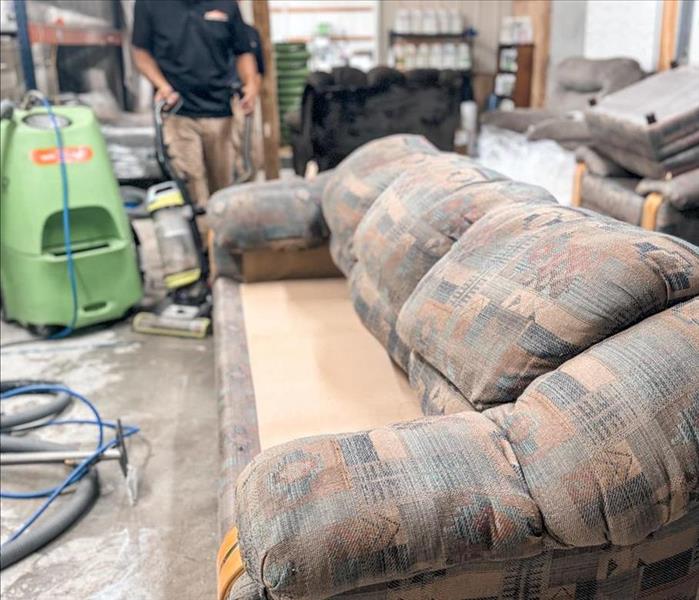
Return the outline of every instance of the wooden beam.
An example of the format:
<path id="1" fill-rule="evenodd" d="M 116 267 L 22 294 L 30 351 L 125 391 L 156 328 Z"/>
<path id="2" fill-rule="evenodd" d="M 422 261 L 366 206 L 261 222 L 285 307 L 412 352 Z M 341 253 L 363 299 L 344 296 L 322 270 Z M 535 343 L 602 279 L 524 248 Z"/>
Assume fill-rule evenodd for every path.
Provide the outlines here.
<path id="1" fill-rule="evenodd" d="M 663 0 L 663 6 L 659 48 L 658 67 L 659 71 L 670 69 L 672 63 L 675 59 L 678 24 L 679 20 L 678 17 L 680 8 L 678 0 Z"/>
<path id="2" fill-rule="evenodd" d="M 571 206 L 578 207 L 582 207 L 582 180 L 586 170 L 586 164 L 581 162 L 576 164 L 576 168 L 575 168 L 573 185 L 572 189 Z"/>
<path id="3" fill-rule="evenodd" d="M 261 97 L 264 162 L 265 175 L 267 180 L 278 178 L 280 167 L 279 152 L 280 126 L 277 93 L 277 73 L 271 36 L 270 15 L 268 0 L 256 0 L 252 3 L 254 24 L 260 35 L 266 72 L 262 84 Z"/>
<path id="4" fill-rule="evenodd" d="M 512 16 L 530 16 L 532 23 L 533 33 L 534 55 L 530 103 L 531 107 L 544 107 L 546 92 L 546 85 L 549 57 L 551 6 L 550 0 L 512 0 Z"/>

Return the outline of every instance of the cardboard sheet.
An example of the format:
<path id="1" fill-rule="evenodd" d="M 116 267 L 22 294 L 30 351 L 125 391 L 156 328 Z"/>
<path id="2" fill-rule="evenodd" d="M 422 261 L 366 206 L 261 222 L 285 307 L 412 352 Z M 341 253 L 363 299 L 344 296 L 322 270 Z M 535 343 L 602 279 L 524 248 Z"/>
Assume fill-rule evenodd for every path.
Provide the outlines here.
<path id="1" fill-rule="evenodd" d="M 417 398 L 409 386 L 405 374 L 392 363 L 384 349 L 362 325 L 352 306 L 346 281 L 342 279 L 317 279 L 245 284 L 241 290 L 251 368 L 256 400 L 261 449 L 300 437 L 319 434 L 355 431 L 422 416 Z"/>

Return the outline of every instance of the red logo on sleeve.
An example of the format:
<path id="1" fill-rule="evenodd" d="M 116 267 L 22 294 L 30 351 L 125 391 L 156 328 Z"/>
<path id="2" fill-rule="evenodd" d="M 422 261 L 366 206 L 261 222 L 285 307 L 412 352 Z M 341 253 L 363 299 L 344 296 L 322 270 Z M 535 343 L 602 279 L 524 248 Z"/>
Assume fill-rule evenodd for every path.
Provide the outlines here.
<path id="1" fill-rule="evenodd" d="M 81 145 L 79 146 L 69 146 L 63 148 L 64 161 L 66 164 L 79 163 L 84 163 L 90 161 L 93 155 L 91 146 Z M 41 166 L 58 164 L 60 157 L 58 147 L 51 147 L 49 148 L 41 148 L 32 150 L 30 154 L 31 160 L 36 164 Z"/>

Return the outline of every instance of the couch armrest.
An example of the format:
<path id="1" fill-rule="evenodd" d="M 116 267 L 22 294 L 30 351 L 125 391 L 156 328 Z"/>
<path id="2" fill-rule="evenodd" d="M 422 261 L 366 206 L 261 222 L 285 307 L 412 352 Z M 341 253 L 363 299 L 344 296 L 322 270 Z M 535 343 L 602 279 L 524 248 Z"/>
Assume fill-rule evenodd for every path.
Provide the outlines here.
<path id="1" fill-rule="evenodd" d="M 646 195 L 653 193 L 659 193 L 676 208 L 681 211 L 699 208 L 699 168 L 666 180 L 641 179 L 636 188 L 637 194 Z"/>
<path id="2" fill-rule="evenodd" d="M 329 235 L 320 206 L 320 197 L 330 174 L 323 174 L 310 181 L 297 177 L 292 179 L 232 186 L 215 193 L 210 199 L 207 211 L 216 246 L 229 252 L 238 253 L 252 250 L 271 249 L 297 249 L 310 248 L 324 244 Z"/>
<path id="3" fill-rule="evenodd" d="M 542 521 L 537 507 L 530 496 L 507 441 L 497 426 L 481 414 L 469 412 L 450 416 L 423 419 L 364 432 L 303 439 L 267 450 L 255 459 L 239 477 L 236 493 L 236 515 L 246 572 L 265 592 L 264 597 L 289 600 L 327 598 L 348 590 L 454 566 L 476 559 L 503 559 L 536 555 L 542 550 Z"/>
<path id="4" fill-rule="evenodd" d="M 532 383 L 514 405 L 505 405 L 483 413 L 502 427 L 522 469 L 529 490 L 541 511 L 547 534 L 564 546 L 587 547 L 602 545 L 630 546 L 638 543 L 699 505 L 699 296 L 653 316 L 597 344 Z"/>

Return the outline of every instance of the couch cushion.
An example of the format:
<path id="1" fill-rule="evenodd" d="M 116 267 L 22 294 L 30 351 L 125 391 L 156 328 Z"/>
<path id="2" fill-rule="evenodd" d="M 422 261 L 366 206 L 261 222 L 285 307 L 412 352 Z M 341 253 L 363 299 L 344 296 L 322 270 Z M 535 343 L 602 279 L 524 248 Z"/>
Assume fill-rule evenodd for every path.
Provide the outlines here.
<path id="1" fill-rule="evenodd" d="M 600 343 L 532 383 L 514 405 L 484 412 L 503 427 L 520 463 L 532 494 L 541 508 L 548 533 L 565 545 L 588 546 L 604 544 L 627 545 L 635 543 L 685 514 L 699 502 L 699 298 L 660 313 Z"/>
<path id="2" fill-rule="evenodd" d="M 279 249 L 290 249 L 309 248 L 321 245 L 326 242 L 329 234 L 320 206 L 322 193 L 333 172 L 319 174 L 313 181 L 298 177 L 261 183 L 251 183 L 227 187 L 215 193 L 209 201 L 207 210 L 210 226 L 214 232 L 216 244 L 220 247 L 233 252 L 270 248 Z"/>
<path id="3" fill-rule="evenodd" d="M 629 151 L 652 160 L 661 160 L 696 145 L 696 136 L 699 131 L 699 67 L 687 66 L 658 73 L 603 98 L 591 109 L 587 111 L 587 120 L 596 146 L 602 148 L 611 143 L 619 149 Z"/>
<path id="4" fill-rule="evenodd" d="M 582 179 L 581 190 L 581 206 L 594 211 L 633 225 L 640 225 L 642 217 L 645 198 L 637 193 L 635 189 L 640 179 L 632 177 L 602 177 L 585 171 Z"/>
<path id="5" fill-rule="evenodd" d="M 477 409 L 514 400 L 536 377 L 555 368 L 593 344 L 681 300 L 691 298 L 699 292 L 699 250 L 686 242 L 566 207 L 514 205 L 496 208 L 474 224 L 422 280 L 399 313 L 397 331 L 403 342 L 444 375 Z"/>
<path id="6" fill-rule="evenodd" d="M 542 525 L 537 509 L 528 494 L 508 445 L 493 422 L 476 412 L 415 421 L 359 433 L 310 438 L 271 448 L 253 461 L 239 477 L 236 498 L 240 542 L 247 573 L 266 589 L 268 598 L 323 599 L 356 588 L 437 570 L 479 559 L 497 560 L 538 554 L 542 548 Z"/>
<path id="7" fill-rule="evenodd" d="M 331 240 L 331 251 L 336 264 L 347 276 L 355 262 L 352 246 L 352 240 L 356 228 L 368 209 L 385 188 L 405 170 L 416 168 L 430 155 L 437 155 L 439 151 L 422 136 L 400 134 L 386 137 L 367 143 L 353 152 L 336 167 L 324 191 L 322 203 L 323 213 L 332 233 Z"/>
<path id="8" fill-rule="evenodd" d="M 426 158 L 420 169 L 403 173 L 384 191 L 369 209 L 356 230 L 353 240 L 356 261 L 350 280 L 355 306 L 366 327 L 386 346 L 396 362 L 406 371 L 409 351 L 395 333 L 396 319 L 403 304 L 426 273 L 451 247 L 464 231 L 490 210 L 503 204 L 524 203 L 555 203 L 553 197 L 541 188 L 508 180 L 464 157 L 444 154 Z"/>

